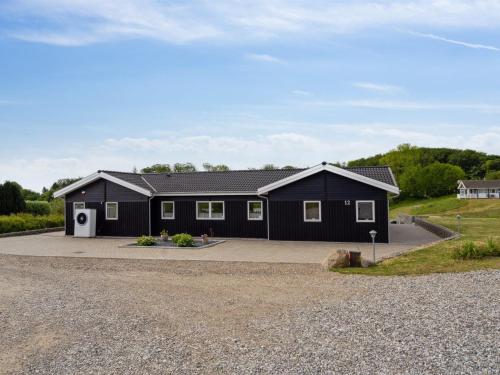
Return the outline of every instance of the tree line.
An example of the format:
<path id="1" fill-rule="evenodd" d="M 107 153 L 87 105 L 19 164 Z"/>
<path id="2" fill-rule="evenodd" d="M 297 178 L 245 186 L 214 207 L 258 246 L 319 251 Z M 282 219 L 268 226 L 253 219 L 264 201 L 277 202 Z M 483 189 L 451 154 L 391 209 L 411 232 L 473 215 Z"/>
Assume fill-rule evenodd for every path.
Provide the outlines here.
<path id="1" fill-rule="evenodd" d="M 401 198 L 418 198 L 435 197 L 455 193 L 457 188 L 457 181 L 463 179 L 500 179 L 500 156 L 488 154 L 472 150 L 465 150 L 446 148 L 428 148 L 413 146 L 409 144 L 403 144 L 384 154 L 379 154 L 366 158 L 357 159 L 349 162 L 345 165 L 349 167 L 364 166 L 377 166 L 386 165 L 390 166 L 402 191 Z"/>

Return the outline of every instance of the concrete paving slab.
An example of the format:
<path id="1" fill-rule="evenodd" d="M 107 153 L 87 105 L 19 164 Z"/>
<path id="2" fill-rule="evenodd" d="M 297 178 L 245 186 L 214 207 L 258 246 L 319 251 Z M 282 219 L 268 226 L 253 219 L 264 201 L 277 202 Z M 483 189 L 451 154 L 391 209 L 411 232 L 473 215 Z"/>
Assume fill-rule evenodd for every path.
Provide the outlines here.
<path id="1" fill-rule="evenodd" d="M 321 263 L 324 258 L 339 249 L 361 251 L 363 257 L 372 258 L 372 245 L 365 243 L 347 243 L 300 241 L 273 241 L 249 239 L 231 239 L 210 248 L 198 249 L 181 248 L 177 249 L 143 248 L 132 248 L 123 246 L 133 243 L 135 238 L 76 238 L 65 236 L 63 232 L 56 232 L 38 235 L 0 238 L 0 253 L 17 255 L 38 256 L 86 257 L 105 258 L 177 260 L 237 261 L 283 263 Z M 391 225 L 391 238 L 393 242 L 389 244 L 377 244 L 376 251 L 377 259 L 410 250 L 414 247 L 439 240 L 437 236 L 419 227 L 412 225 Z"/>

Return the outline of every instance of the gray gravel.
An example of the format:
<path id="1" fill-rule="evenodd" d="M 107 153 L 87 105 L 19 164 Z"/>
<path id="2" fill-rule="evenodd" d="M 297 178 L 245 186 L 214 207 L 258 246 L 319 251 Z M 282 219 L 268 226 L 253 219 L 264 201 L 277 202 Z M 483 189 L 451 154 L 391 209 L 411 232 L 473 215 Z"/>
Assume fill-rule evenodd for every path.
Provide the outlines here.
<path id="1" fill-rule="evenodd" d="M 500 270 L 455 274 L 439 274 L 415 277 L 380 277 L 344 276 L 320 271 L 316 265 L 301 265 L 171 261 L 167 262 L 151 261 L 0 256 L 0 373 L 37 373 L 42 374 L 243 373 L 448 374 L 500 374 Z"/>

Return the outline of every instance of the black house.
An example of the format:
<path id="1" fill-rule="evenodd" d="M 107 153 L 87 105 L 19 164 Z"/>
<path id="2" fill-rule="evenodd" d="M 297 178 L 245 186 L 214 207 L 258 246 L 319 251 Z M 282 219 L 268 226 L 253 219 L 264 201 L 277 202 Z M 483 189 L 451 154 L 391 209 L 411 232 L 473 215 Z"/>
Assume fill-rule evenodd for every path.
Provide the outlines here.
<path id="1" fill-rule="evenodd" d="M 171 234 L 186 232 L 196 236 L 207 234 L 218 237 L 249 238 L 261 238 L 275 240 L 307 240 L 349 242 L 371 242 L 369 231 L 373 229 L 377 231 L 377 242 L 389 242 L 388 194 L 399 194 L 399 190 L 389 167 L 369 167 L 341 168 L 325 163 L 306 169 L 268 170 L 241 170 L 237 171 L 145 174 L 104 171 L 99 171 L 55 193 L 54 197 L 65 197 L 66 235 L 72 235 L 74 230 L 73 212 L 77 208 L 95 208 L 97 213 L 96 235 L 101 236 L 139 236 L 145 234 L 158 235 L 163 228 Z"/>

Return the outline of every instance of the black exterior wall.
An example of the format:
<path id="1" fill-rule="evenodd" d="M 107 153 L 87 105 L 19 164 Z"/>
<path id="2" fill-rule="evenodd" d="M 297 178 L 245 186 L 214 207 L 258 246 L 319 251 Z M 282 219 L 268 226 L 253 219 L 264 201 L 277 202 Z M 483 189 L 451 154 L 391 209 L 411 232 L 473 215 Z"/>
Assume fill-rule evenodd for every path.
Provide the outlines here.
<path id="1" fill-rule="evenodd" d="M 377 231 L 376 241 L 384 243 L 389 242 L 388 204 L 386 191 L 328 172 L 322 172 L 282 187 L 269 193 L 270 228 L 270 240 L 297 240 L 349 242 L 371 242 L 371 238 L 368 232 L 373 229 Z M 356 223 L 356 200 L 375 200 L 375 223 Z M 303 204 L 305 200 L 321 200 L 322 222 L 304 222 Z"/>
<path id="2" fill-rule="evenodd" d="M 199 236 L 203 234 L 213 235 L 217 237 L 256 238 L 267 238 L 267 212 L 265 199 L 255 196 L 229 196 L 206 196 L 174 197 L 160 196 L 154 197 L 151 201 L 151 212 L 152 234 L 157 236 L 162 229 L 168 230 L 169 234 L 181 233 L 185 232 L 195 236 Z M 225 220 L 196 220 L 196 201 L 225 201 Z M 263 220 L 248 220 L 247 215 L 247 201 L 263 201 Z M 171 220 L 165 220 L 161 219 L 161 201 L 175 201 L 175 219 Z"/>
<path id="3" fill-rule="evenodd" d="M 134 191 L 105 180 L 99 180 L 86 186 L 82 189 L 72 192 L 65 197 L 65 219 L 66 235 L 74 235 L 73 206 L 73 202 L 85 202 L 87 208 L 96 209 L 97 220 L 96 221 L 96 235 L 101 236 L 134 236 L 147 235 L 149 232 L 149 198 Z M 105 202 L 118 202 L 118 220 L 105 220 Z"/>

